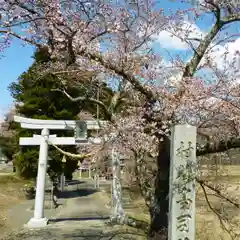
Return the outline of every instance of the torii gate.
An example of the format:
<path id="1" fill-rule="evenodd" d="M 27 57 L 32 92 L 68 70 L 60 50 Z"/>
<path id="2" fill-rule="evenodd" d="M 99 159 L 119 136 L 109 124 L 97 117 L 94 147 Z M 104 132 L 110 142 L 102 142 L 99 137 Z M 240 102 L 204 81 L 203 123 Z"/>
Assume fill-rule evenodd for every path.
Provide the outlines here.
<path id="1" fill-rule="evenodd" d="M 107 123 L 106 121 L 82 121 L 60 120 L 44 120 L 27 118 L 18 116 L 14 116 L 14 121 L 20 123 L 22 128 L 29 129 L 41 129 L 41 135 L 33 135 L 33 137 L 23 137 L 19 139 L 19 145 L 40 145 L 38 167 L 35 202 L 34 211 L 34 216 L 28 222 L 27 226 L 31 228 L 37 228 L 42 227 L 47 225 L 48 219 L 44 217 L 44 206 L 45 184 L 45 178 L 47 169 L 48 149 L 48 142 L 52 143 L 55 145 L 80 145 L 97 144 L 101 143 L 101 138 L 95 138 L 90 141 L 87 137 L 87 130 L 95 130 L 99 129 Z M 75 137 L 58 137 L 55 135 L 50 135 L 50 130 L 75 130 Z"/>

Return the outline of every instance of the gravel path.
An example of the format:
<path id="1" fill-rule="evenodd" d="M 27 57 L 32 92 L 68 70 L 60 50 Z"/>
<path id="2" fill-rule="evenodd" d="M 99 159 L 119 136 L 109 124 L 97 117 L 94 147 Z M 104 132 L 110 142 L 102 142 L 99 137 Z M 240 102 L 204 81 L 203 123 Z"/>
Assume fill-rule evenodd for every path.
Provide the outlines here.
<path id="1" fill-rule="evenodd" d="M 82 183 L 79 187 L 79 190 L 76 191 L 76 186 L 68 186 L 65 193 L 62 197 L 67 199 L 65 205 L 56 215 L 56 221 L 73 220 L 71 221 L 78 220 L 104 220 L 108 219 L 110 214 L 109 209 L 106 208 L 102 197 L 101 197 L 104 193 L 97 191 L 93 188 L 91 188 L 86 184 Z"/>
<path id="2" fill-rule="evenodd" d="M 18 231 L 18 233 L 3 239 L 10 240 L 42 240 L 46 239 L 51 240 L 63 240 L 61 239 L 73 240 L 77 239 L 81 240 L 85 239 L 90 240 L 125 239 L 143 239 L 136 230 L 131 229 L 121 226 L 110 226 L 107 224 L 110 214 L 110 210 L 106 206 L 106 196 L 104 199 L 104 193 L 96 191 L 89 182 L 79 184 L 77 189 L 76 185 L 70 185 L 65 188 L 66 190 L 59 200 L 63 204 L 56 209 L 45 210 L 45 216 L 50 218 L 49 225 L 44 228 L 37 230 L 24 229 L 19 232 L 20 228 L 30 219 L 34 212 L 30 210 L 35 202 L 31 201 L 27 201 L 20 205 L 15 206 L 10 211 L 10 217 L 13 229 Z"/>
<path id="3" fill-rule="evenodd" d="M 44 213 L 46 218 L 50 219 L 50 224 L 61 221 L 62 222 L 66 220 L 77 220 L 102 219 L 106 219 L 109 215 L 109 210 L 105 206 L 105 204 L 99 196 L 103 193 L 96 191 L 88 182 L 84 182 L 78 185 L 70 185 L 65 187 L 64 193 L 60 194 L 59 202 L 60 206 L 56 209 L 50 209 L 50 195 L 45 195 L 45 205 L 47 205 L 47 208 L 45 208 Z M 9 211 L 9 222 L 14 230 L 21 230 L 22 228 L 29 220 L 33 215 L 34 200 L 27 200 L 22 203 L 12 207 Z"/>

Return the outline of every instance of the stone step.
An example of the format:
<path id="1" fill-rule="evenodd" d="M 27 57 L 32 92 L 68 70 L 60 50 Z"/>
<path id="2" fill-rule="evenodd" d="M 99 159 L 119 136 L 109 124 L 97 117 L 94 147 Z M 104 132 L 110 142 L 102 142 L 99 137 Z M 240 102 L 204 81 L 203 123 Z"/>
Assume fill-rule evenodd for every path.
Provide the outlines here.
<path id="1" fill-rule="evenodd" d="M 133 205 L 123 205 L 124 208 L 129 208 L 127 209 L 135 208 L 135 206 Z"/>
<path id="2" fill-rule="evenodd" d="M 129 205 L 134 206 L 134 204 L 130 203 L 123 203 L 124 206 L 131 206 Z"/>
<path id="3" fill-rule="evenodd" d="M 123 206 L 124 209 L 135 209 L 135 206 L 131 205 L 132 206 Z"/>
<path id="4" fill-rule="evenodd" d="M 123 201 L 133 201 L 129 198 L 122 198 Z"/>

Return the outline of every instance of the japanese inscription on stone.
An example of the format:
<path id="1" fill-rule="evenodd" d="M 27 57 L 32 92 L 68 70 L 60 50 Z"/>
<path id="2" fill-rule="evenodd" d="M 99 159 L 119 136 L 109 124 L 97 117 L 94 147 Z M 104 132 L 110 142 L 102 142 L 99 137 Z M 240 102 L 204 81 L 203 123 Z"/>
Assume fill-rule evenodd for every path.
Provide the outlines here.
<path id="1" fill-rule="evenodd" d="M 172 136 L 171 163 L 170 180 L 169 210 L 169 240 L 195 240 L 195 188 L 196 166 L 196 128 L 192 126 L 188 125 L 178 125 L 173 127 Z"/>

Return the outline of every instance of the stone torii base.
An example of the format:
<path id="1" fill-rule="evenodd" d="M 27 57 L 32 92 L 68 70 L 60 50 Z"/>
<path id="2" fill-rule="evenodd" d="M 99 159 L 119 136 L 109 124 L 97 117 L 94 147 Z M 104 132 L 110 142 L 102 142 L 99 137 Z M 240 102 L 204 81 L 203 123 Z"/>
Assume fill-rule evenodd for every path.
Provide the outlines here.
<path id="1" fill-rule="evenodd" d="M 48 225 L 48 221 L 49 221 L 48 219 L 44 217 L 45 218 L 40 218 L 38 219 L 33 217 L 33 218 L 30 219 L 27 224 L 24 225 L 24 228 L 32 229 L 35 228 L 40 228 L 44 227 Z"/>

